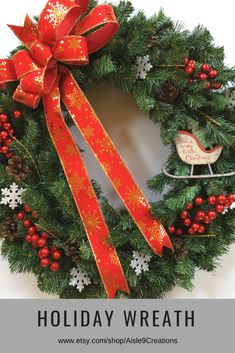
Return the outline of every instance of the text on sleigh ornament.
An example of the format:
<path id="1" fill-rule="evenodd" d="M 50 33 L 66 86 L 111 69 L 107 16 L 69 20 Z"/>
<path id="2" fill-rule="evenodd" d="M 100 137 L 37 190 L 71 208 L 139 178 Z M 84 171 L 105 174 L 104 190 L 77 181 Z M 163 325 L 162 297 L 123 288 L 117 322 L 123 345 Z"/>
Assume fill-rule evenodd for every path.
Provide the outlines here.
<path id="1" fill-rule="evenodd" d="M 101 166 L 105 171 L 141 233 L 151 248 L 157 255 L 161 255 L 164 247 L 172 248 L 170 238 L 159 220 L 152 215 L 150 206 L 127 168 L 91 106 L 69 69 L 69 64 L 80 66 L 89 64 L 89 54 L 96 52 L 107 44 L 116 33 L 119 27 L 113 8 L 109 5 L 100 5 L 93 8 L 90 13 L 86 14 L 89 4 L 88 0 L 53 0 L 48 1 L 39 18 L 37 25 L 27 16 L 23 27 L 10 25 L 10 27 L 26 48 L 15 53 L 11 59 L 0 59 L 0 84 L 19 80 L 19 84 L 13 95 L 13 100 L 32 108 L 37 108 L 42 97 L 46 123 L 49 133 L 58 155 L 79 214 L 83 223 L 104 287 L 109 298 L 113 298 L 118 289 L 129 293 L 129 288 L 115 248 L 109 240 L 110 233 L 78 147 L 72 136 L 64 119 L 61 109 L 61 100 L 67 109 L 76 126 L 80 129 L 85 139 Z M 149 71 L 151 66 L 146 56 L 142 63 L 143 71 Z M 78 179 L 82 180 L 82 185 L 78 183 Z M 70 154 L 66 153 L 69 148 Z"/>
<path id="2" fill-rule="evenodd" d="M 231 109 L 235 109 L 235 90 L 229 90 L 225 92 L 225 96 L 229 99 L 229 103 L 228 108 Z"/>
<path id="3" fill-rule="evenodd" d="M 179 131 L 175 141 L 177 152 L 181 160 L 187 164 L 191 166 L 191 174 L 183 176 L 173 175 L 167 172 L 165 165 L 162 168 L 163 173 L 168 176 L 172 178 L 180 179 L 201 178 L 215 178 L 235 175 L 235 172 L 231 172 L 223 174 L 214 174 L 211 165 L 215 163 L 221 155 L 223 148 L 222 146 L 217 146 L 207 151 L 195 135 L 190 133 L 186 131 Z M 208 165 L 209 170 L 210 174 L 202 175 L 194 175 L 194 165 Z"/>

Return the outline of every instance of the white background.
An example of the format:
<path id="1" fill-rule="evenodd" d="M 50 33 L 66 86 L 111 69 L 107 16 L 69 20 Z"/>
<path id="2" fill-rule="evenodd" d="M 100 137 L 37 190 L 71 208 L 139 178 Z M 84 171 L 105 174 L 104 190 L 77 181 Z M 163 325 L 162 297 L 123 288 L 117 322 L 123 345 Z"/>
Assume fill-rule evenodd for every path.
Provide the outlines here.
<path id="1" fill-rule="evenodd" d="M 168 154 L 168 148 L 162 146 L 159 134 L 159 127 L 155 126 L 139 112 L 132 97 L 123 94 L 115 90 L 111 90 L 103 85 L 102 89 L 93 88 L 89 93 L 90 100 L 117 147 L 137 181 L 144 191 L 147 197 L 153 200 L 157 197 L 148 192 L 145 187 L 145 181 L 150 177 L 158 173 Z M 179 1 L 163 0 L 149 0 L 144 2 L 139 0 L 132 0 L 136 9 L 144 9 L 147 15 L 151 15 L 162 7 L 171 18 L 185 23 L 186 28 L 191 29 L 199 23 L 205 25 L 211 32 L 215 39 L 217 45 L 225 45 L 226 61 L 231 66 L 235 64 L 235 50 L 233 34 L 234 28 L 233 24 L 235 8 L 235 3 L 230 1 L 216 2 L 201 0 L 193 1 L 183 0 Z M 195 289 L 190 293 L 180 288 L 176 288 L 167 298 L 235 298 L 235 246 L 232 246 L 229 254 L 223 257 L 220 268 L 214 274 L 198 272 L 195 279 Z M 0 16 L 0 57 L 6 56 L 18 43 L 17 39 L 7 26 L 8 23 L 22 25 L 26 12 L 32 17 L 40 13 L 45 4 L 45 0 L 38 0 L 34 2 L 30 0 L 10 0 L 5 2 L 1 9 Z M 0 298 L 50 298 L 45 294 L 41 293 L 37 288 L 35 278 L 31 275 L 20 274 L 12 275 L 5 260 L 0 259 Z M 106 194 L 116 207 L 122 205 L 90 153 L 86 150 L 85 155 L 91 176 L 96 178 L 101 184 Z M 86 147 L 82 140 L 80 135 L 74 132 L 81 146 Z"/>

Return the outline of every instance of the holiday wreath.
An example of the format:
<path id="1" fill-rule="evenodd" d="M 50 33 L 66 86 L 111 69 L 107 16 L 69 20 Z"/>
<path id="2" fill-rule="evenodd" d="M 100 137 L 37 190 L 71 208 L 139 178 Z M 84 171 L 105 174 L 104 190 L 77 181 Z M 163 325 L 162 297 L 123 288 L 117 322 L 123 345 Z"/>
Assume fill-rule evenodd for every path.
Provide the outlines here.
<path id="1" fill-rule="evenodd" d="M 95 298 L 124 296 L 134 298 L 159 298 L 178 284 L 190 290 L 196 267 L 210 272 L 216 268 L 219 257 L 228 251 L 230 244 L 234 242 L 235 174 L 234 146 L 235 142 L 235 121 L 234 98 L 235 70 L 225 66 L 223 48 L 215 46 L 209 31 L 199 25 L 191 32 L 172 22 L 162 11 L 148 19 L 143 12 L 135 13 L 130 1 L 121 1 L 117 6 L 97 5 L 97 1 L 79 0 L 50 0 L 39 17 L 33 21 L 27 16 L 23 27 L 9 26 L 23 43 L 8 58 L 0 60 L 1 106 L 0 125 L 0 184 L 1 188 L 0 235 L 3 240 L 1 250 L 3 256 L 8 259 L 12 272 L 32 272 L 37 276 L 39 289 L 48 293 L 57 294 L 62 298 Z M 148 181 L 148 187 L 159 194 L 168 186 L 163 200 L 149 204 L 126 167 L 83 92 L 102 80 L 134 96 L 141 111 L 148 114 L 153 121 L 161 124 L 161 134 L 164 144 L 172 144 L 172 152 L 161 173 Z M 126 207 L 120 211 L 115 210 L 104 196 L 97 182 L 89 179 L 80 150 L 67 127 L 73 124 L 80 130 Z"/>

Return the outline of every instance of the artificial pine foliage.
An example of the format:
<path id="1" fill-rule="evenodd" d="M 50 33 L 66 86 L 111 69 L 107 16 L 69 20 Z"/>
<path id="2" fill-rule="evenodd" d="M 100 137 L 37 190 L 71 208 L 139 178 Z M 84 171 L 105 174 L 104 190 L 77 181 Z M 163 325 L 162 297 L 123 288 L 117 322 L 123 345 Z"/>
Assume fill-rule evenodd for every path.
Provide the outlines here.
<path id="1" fill-rule="evenodd" d="M 224 49 L 214 45 L 212 36 L 204 27 L 198 26 L 191 32 L 184 29 L 165 15 L 162 10 L 148 19 L 143 12 L 135 13 L 130 1 L 121 1 L 114 7 L 121 29 L 105 48 L 90 56 L 90 65 L 72 68 L 73 74 L 83 91 L 103 80 L 125 92 L 134 96 L 139 107 L 143 112 L 148 113 L 153 121 L 161 124 L 161 136 L 164 143 L 172 145 L 172 151 L 167 163 L 168 170 L 176 175 L 189 174 L 190 167 L 182 162 L 176 152 L 174 142 L 178 130 L 189 130 L 193 120 L 205 133 L 204 139 L 213 146 L 219 144 L 224 147 L 222 155 L 214 167 L 214 172 L 224 173 L 235 170 L 234 146 L 235 142 L 235 110 L 228 107 L 229 99 L 223 94 L 227 88 L 235 85 L 235 70 L 227 67 L 224 63 Z M 14 130 L 15 139 L 10 145 L 11 153 L 24 161 L 31 172 L 27 177 L 18 179 L 17 185 L 27 190 L 24 194 L 23 201 L 37 214 L 36 223 L 39 229 L 49 233 L 51 245 L 62 250 L 61 269 L 55 272 L 42 268 L 37 256 L 37 251 L 24 241 L 25 230 L 18 224 L 18 242 L 2 241 L 1 254 L 8 259 L 12 272 L 33 272 L 38 279 L 38 285 L 41 290 L 53 294 L 57 294 L 62 298 L 101 298 L 106 296 L 81 219 L 80 219 L 59 160 L 47 130 L 42 103 L 35 111 L 12 101 L 12 95 L 17 84 L 11 83 L 0 94 L 0 105 L 2 112 L 9 116 Z M 235 241 L 235 231 L 234 209 L 224 215 L 220 214 L 209 226 L 214 237 L 202 239 L 192 237 L 172 241 L 176 246 L 175 255 L 165 249 L 162 259 L 153 254 L 126 210 L 116 211 L 103 196 L 98 184 L 93 181 L 93 186 L 100 201 L 111 235 L 111 241 L 116 247 L 131 290 L 130 298 L 161 298 L 178 284 L 190 291 L 196 268 L 212 272 L 219 263 L 219 258 L 229 250 L 229 246 Z M 169 189 L 163 200 L 152 204 L 152 213 L 159 218 L 166 228 L 174 224 L 181 211 L 199 195 L 206 199 L 211 195 L 230 194 L 235 192 L 235 177 L 230 178 L 183 180 L 171 179 L 162 174 L 151 177 L 147 184 L 152 191 L 160 194 L 167 185 Z M 206 89 L 204 80 L 191 80 L 185 69 L 185 57 L 196 61 L 197 71 L 205 62 L 218 71 L 217 78 L 210 81 L 221 84 L 222 90 Z M 133 250 L 152 256 L 149 271 L 138 276 L 130 266 Z M 71 269 L 77 266 L 90 276 L 91 283 L 81 292 L 69 285 Z M 153 67 L 144 80 L 136 79 L 135 59 L 149 54 L 150 61 Z M 8 187 L 12 182 L 12 176 L 7 168 L 9 162 L 2 153 L 0 159 L 0 188 Z M 9 207 L 1 205 L 0 210 L 1 227 L 5 228 L 11 225 L 10 218 L 22 209 L 13 212 Z M 170 84 L 170 90 L 174 87 L 174 100 L 160 99 L 166 88 L 166 82 Z M 15 110 L 21 111 L 21 119 L 15 119 L 12 115 Z M 98 3 L 92 0 L 91 9 Z"/>

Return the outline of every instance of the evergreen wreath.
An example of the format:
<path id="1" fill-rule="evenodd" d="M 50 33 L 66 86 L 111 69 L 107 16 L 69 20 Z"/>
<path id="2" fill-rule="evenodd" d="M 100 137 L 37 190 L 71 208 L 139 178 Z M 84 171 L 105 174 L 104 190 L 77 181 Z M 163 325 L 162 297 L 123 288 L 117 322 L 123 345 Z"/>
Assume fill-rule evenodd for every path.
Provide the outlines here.
<path id="1" fill-rule="evenodd" d="M 172 152 L 162 173 L 147 181 L 149 189 L 161 194 L 167 185 L 169 190 L 163 200 L 151 204 L 152 214 L 160 220 L 170 235 L 174 251 L 164 248 L 162 257 L 155 255 L 139 231 L 127 210 L 116 211 L 103 195 L 97 181 L 92 180 L 92 184 L 98 198 L 110 232 L 112 243 L 117 250 L 130 290 L 129 298 L 161 298 L 178 284 L 190 291 L 193 287 L 193 280 L 196 269 L 214 271 L 222 255 L 229 251 L 229 247 L 234 241 L 235 178 L 233 174 L 235 167 L 234 149 L 235 143 L 235 112 L 232 100 L 235 81 L 235 69 L 228 68 L 224 63 L 224 51 L 222 47 L 216 47 L 208 30 L 199 25 L 191 32 L 182 28 L 179 23 L 175 23 L 160 10 L 158 14 L 147 19 L 143 11 L 136 13 L 130 1 L 122 1 L 113 6 L 120 28 L 114 38 L 102 49 L 90 56 L 89 64 L 78 67 L 68 65 L 83 92 L 104 79 L 108 84 L 134 96 L 141 111 L 148 114 L 155 123 L 161 124 L 161 135 L 163 143 L 172 146 Z M 9 260 L 11 272 L 35 273 L 40 290 L 64 298 L 105 298 L 106 295 L 82 221 L 79 216 L 60 161 L 48 132 L 42 103 L 34 110 L 14 101 L 12 97 L 17 86 L 15 82 L 1 88 L 0 99 L 1 114 L 0 119 L 0 178 L 1 196 L 0 217 L 1 255 Z M 206 155 L 218 145 L 221 153 L 209 173 L 207 165 L 196 165 L 196 172 L 190 173 L 190 163 L 185 163 L 178 154 L 174 144 L 180 132 L 187 132 L 193 143 Z M 89 11 L 97 5 L 97 1 L 91 0 Z M 118 291 L 116 297 L 123 297 L 123 291 Z M 73 125 L 71 119 L 66 115 L 67 123 Z M 12 55 L 25 47 L 15 49 Z"/>

